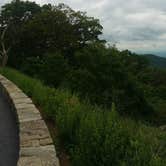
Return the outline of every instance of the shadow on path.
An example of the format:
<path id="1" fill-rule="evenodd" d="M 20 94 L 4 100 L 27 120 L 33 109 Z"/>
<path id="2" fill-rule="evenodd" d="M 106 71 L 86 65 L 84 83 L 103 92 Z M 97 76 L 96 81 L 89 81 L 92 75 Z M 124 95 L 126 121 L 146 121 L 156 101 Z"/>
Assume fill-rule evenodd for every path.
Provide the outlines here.
<path id="1" fill-rule="evenodd" d="M 19 142 L 18 131 L 18 127 L 16 121 L 15 114 L 14 116 L 14 111 L 11 111 L 8 103 L 2 95 L 1 90 L 0 93 L 0 166 L 16 166 L 17 164 L 18 157 L 19 153 Z"/>

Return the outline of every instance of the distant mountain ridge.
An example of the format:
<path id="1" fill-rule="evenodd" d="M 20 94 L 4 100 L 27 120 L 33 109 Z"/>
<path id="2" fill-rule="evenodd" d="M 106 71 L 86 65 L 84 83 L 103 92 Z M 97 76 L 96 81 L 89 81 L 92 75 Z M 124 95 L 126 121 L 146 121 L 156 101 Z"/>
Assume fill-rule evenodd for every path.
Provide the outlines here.
<path id="1" fill-rule="evenodd" d="M 152 54 L 144 54 L 143 56 L 147 58 L 152 66 L 158 67 L 161 68 L 166 68 L 166 58 L 157 56 Z"/>

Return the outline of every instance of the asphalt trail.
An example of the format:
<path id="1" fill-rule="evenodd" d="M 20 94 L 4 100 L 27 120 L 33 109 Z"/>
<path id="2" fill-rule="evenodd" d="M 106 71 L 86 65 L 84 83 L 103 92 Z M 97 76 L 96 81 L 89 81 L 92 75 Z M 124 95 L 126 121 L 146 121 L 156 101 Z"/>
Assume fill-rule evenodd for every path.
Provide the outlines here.
<path id="1" fill-rule="evenodd" d="M 14 111 L 11 111 L 9 105 L 5 99 L 2 95 L 1 90 L 0 92 L 0 166 L 16 166 L 17 164 L 18 157 L 19 153 L 19 143 L 18 130 L 18 126 L 16 122 L 16 117 L 15 119 Z"/>

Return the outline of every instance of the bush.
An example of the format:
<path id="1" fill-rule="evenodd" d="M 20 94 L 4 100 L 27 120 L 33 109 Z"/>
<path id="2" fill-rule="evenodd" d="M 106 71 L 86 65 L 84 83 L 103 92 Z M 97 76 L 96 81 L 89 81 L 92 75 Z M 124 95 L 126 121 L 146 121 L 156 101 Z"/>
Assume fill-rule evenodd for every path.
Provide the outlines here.
<path id="1" fill-rule="evenodd" d="M 77 51 L 75 55 L 69 58 L 68 56 L 64 56 L 57 52 L 55 53 L 48 53 L 43 56 L 39 57 L 32 57 L 27 59 L 24 63 L 21 68 L 22 71 L 27 74 L 41 80 L 46 84 L 54 88 L 63 87 L 67 89 L 70 89 L 72 93 L 77 93 L 79 97 L 85 100 L 86 99 L 92 103 L 90 104 L 96 104 L 105 108 L 110 108 L 112 103 L 112 102 L 116 103 L 117 109 L 121 114 L 133 116 L 135 118 L 145 117 L 145 115 L 153 114 L 153 109 L 147 102 L 144 96 L 144 91 L 138 87 L 135 80 L 129 76 L 129 74 L 124 66 L 121 62 L 119 57 L 120 55 L 119 51 L 114 48 L 108 49 L 102 44 L 94 43 L 87 46 L 79 51 Z"/>
<path id="2" fill-rule="evenodd" d="M 47 85 L 51 85 L 52 86 L 57 87 L 61 85 L 65 77 L 68 73 L 68 66 L 67 62 L 64 57 L 60 54 L 59 53 L 56 53 L 52 54 L 46 54 L 43 59 L 43 66 L 41 68 L 42 71 L 40 77 L 41 80 L 45 80 L 44 81 Z"/>
<path id="3" fill-rule="evenodd" d="M 35 57 L 27 58 L 27 59 L 24 63 L 21 68 L 22 69 L 20 70 L 29 75 L 39 79 L 46 83 L 48 85 L 56 87 L 61 85 L 64 79 L 68 72 L 68 66 L 67 62 L 63 56 L 59 53 L 55 53 L 53 54 L 46 54 L 43 58 L 39 57 Z"/>
<path id="4" fill-rule="evenodd" d="M 113 104 L 112 111 L 107 111 L 91 105 L 87 103 L 81 103 L 77 97 L 68 91 L 64 90 L 50 88 L 45 86 L 39 81 L 26 76 L 12 69 L 5 69 L 0 71 L 5 76 L 14 82 L 26 93 L 31 96 L 34 102 L 41 107 L 46 118 L 54 120 L 56 123 L 59 130 L 59 138 L 64 141 L 65 146 L 71 157 L 72 165 L 75 166 L 116 166 L 132 166 L 130 165 L 139 166 L 164 166 L 166 162 L 165 149 L 165 142 L 166 134 L 157 129 L 146 126 L 128 119 L 122 119 L 117 112 Z"/>
<path id="5" fill-rule="evenodd" d="M 91 103 L 94 104 L 109 108 L 111 107 L 112 102 L 116 102 L 118 112 L 127 115 L 131 115 L 136 118 L 140 116 L 144 116 L 148 114 L 152 114 L 153 109 L 149 106 L 145 98 L 142 90 L 137 85 L 134 79 L 131 78 L 127 72 L 126 68 L 122 64 L 118 57 L 117 53 L 116 53 L 111 49 L 106 49 L 104 46 L 96 44 L 91 44 L 85 48 L 75 54 L 75 60 L 76 68 L 70 71 L 69 75 L 66 79 L 66 86 L 74 92 L 78 94 L 81 98 L 88 98 Z"/>

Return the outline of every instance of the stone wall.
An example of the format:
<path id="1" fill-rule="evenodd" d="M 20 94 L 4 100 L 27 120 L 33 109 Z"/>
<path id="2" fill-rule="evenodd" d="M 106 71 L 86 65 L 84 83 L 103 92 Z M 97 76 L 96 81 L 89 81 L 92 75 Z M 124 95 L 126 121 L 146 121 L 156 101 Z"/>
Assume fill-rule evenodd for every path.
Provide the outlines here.
<path id="1" fill-rule="evenodd" d="M 56 152 L 53 143 L 52 138 L 51 138 L 47 127 L 38 110 L 32 102 L 32 100 L 23 93 L 17 86 L 7 79 L 4 76 L 0 75 L 0 87 L 4 95 L 8 100 L 13 111 L 16 111 L 16 113 L 19 125 L 19 130 L 20 148 L 18 164 L 18 166 L 59 166 L 59 161 L 56 155 Z"/>

